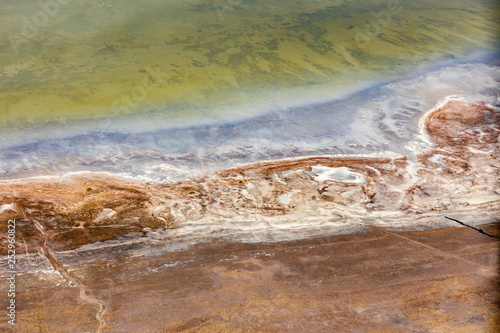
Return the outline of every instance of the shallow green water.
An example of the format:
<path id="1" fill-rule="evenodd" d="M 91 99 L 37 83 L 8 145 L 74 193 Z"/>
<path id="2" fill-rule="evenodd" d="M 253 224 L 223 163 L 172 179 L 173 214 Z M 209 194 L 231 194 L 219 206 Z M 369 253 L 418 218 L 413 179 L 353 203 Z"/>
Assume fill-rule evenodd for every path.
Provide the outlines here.
<path id="1" fill-rule="evenodd" d="M 250 112 L 256 113 L 271 108 L 329 99 L 379 80 L 400 77 L 422 66 L 429 66 L 444 60 L 467 59 L 477 54 L 495 51 L 498 45 L 496 11 L 493 1 L 402 1 L 301 0 L 297 1 L 258 0 L 250 1 L 171 1 L 149 0 L 140 2 L 129 0 L 84 1 L 68 0 L 55 6 L 53 1 L 41 1 L 52 4 L 44 10 L 38 2 L 21 3 L 12 1 L 2 1 L 0 13 L 0 65 L 0 127 L 3 131 L 47 124 L 128 114 L 148 113 L 165 122 L 187 118 L 238 116 Z"/>

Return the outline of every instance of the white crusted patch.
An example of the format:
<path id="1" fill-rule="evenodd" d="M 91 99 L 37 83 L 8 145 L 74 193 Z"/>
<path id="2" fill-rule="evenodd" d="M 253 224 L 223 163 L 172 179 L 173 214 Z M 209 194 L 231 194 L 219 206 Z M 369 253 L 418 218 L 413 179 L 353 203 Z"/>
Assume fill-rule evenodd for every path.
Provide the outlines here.
<path id="1" fill-rule="evenodd" d="M 428 161 L 434 163 L 442 164 L 443 157 L 444 158 L 447 156 L 440 154 L 435 154 L 430 158 L 429 157 Z"/>
<path id="2" fill-rule="evenodd" d="M 311 166 L 311 171 L 307 173 L 314 177 L 315 181 L 322 182 L 329 180 L 352 183 L 356 183 L 361 184 L 365 183 L 365 179 L 364 175 L 352 171 L 346 167 L 336 167 L 334 168 L 321 165 Z"/>
<path id="3" fill-rule="evenodd" d="M 286 204 L 290 203 L 290 202 L 292 198 L 293 194 L 294 194 L 302 191 L 300 190 L 291 190 L 293 191 L 284 194 L 279 197 L 278 200 L 281 204 Z"/>
<path id="4" fill-rule="evenodd" d="M 116 213 L 117 212 L 113 210 L 108 208 L 105 208 L 97 218 L 97 220 L 102 219 L 112 218 Z"/>
<path id="5" fill-rule="evenodd" d="M 16 204 L 14 203 L 10 203 L 12 204 L 5 204 L 1 206 L 0 207 L 0 215 L 4 213 L 6 211 L 12 210 L 13 211 L 17 211 L 16 208 Z"/>

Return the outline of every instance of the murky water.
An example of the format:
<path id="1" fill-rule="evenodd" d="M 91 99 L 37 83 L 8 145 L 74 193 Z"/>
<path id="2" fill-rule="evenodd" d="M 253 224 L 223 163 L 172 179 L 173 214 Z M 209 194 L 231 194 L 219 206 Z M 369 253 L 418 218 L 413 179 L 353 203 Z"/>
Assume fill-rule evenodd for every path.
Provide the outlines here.
<path id="1" fill-rule="evenodd" d="M 21 169 L 58 162 L 83 165 L 85 169 L 95 164 L 114 164 L 114 160 L 139 155 L 149 160 L 188 156 L 183 160 L 224 160 L 245 161 L 316 152 L 322 147 L 325 153 L 370 152 L 407 144 L 397 138 L 413 132 L 412 121 L 387 120 L 386 132 L 400 133 L 389 140 L 377 132 L 377 107 L 394 107 L 391 101 L 412 110 L 404 116 L 410 119 L 443 95 L 429 92 L 412 106 L 385 90 L 385 101 L 378 100 L 373 87 L 386 82 L 420 74 L 437 65 L 463 63 L 496 51 L 499 43 L 495 1 L 452 1 L 358 1 L 332 0 L 310 1 L 229 0 L 171 1 L 148 0 L 140 2 L 128 0 L 101 1 L 49 0 L 29 3 L 5 0 L 0 6 L 0 29 L 4 37 L 0 40 L 0 135 L 3 143 L 2 174 L 10 174 L 14 157 L 23 151 L 28 153 Z M 480 68 L 482 79 L 468 74 L 466 85 L 479 79 L 487 89 L 496 70 Z M 469 92 L 445 87 L 443 93 Z M 460 87 L 460 78 L 451 75 L 454 87 Z M 8 147 L 30 142 L 26 149 Z M 311 111 L 310 106 L 329 102 Z M 241 154 L 233 150 L 246 145 Z M 432 86 L 439 91 L 439 82 Z"/>
<path id="2" fill-rule="evenodd" d="M 152 113 L 164 122 L 185 117 L 215 117 L 266 111 L 272 108 L 331 99 L 385 78 L 396 78 L 422 66 L 445 60 L 466 58 L 477 52 L 493 51 L 498 40 L 493 1 L 344 1 L 340 0 L 304 1 L 248 1 L 234 0 L 192 1 L 124 0 L 106 1 L 44 0 L 45 7 L 36 2 L 2 1 L 1 26 L 0 119 L 2 126 L 27 127 L 31 125 L 134 113 Z"/>
<path id="3" fill-rule="evenodd" d="M 14 177 L 29 174 L 37 175 L 60 174 L 75 171 L 104 171 L 141 180 L 160 180 L 165 181 L 182 179 L 201 172 L 233 166 L 237 163 L 248 163 L 265 160 L 312 155 L 343 155 L 347 154 L 413 156 L 422 149 L 429 147 L 430 143 L 419 131 L 419 121 L 424 113 L 449 96 L 456 96 L 471 101 L 479 101 L 495 106 L 500 106 L 499 95 L 500 67 L 482 64 L 465 64 L 446 67 L 411 78 L 367 89 L 344 99 L 323 104 L 278 110 L 242 120 L 143 131 L 139 130 L 149 125 L 147 119 L 137 120 L 133 129 L 128 122 L 112 124 L 116 131 L 93 131 L 81 134 L 67 135 L 73 130 L 70 125 L 55 127 L 49 134 L 49 138 L 37 140 L 28 140 L 24 143 L 0 149 L 0 177 Z M 46 130 L 32 130 L 26 131 L 17 131 L 13 139 L 21 137 L 45 136 Z"/>

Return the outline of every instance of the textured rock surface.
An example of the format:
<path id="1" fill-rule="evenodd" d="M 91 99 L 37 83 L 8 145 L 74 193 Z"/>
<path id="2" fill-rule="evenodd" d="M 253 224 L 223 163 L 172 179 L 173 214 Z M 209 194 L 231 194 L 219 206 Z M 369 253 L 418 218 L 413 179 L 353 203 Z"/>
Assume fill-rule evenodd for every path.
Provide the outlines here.
<path id="1" fill-rule="evenodd" d="M 146 327 L 153 331 L 239 331 L 246 327 L 254 331 L 347 331 L 346 326 L 362 331 L 477 331 L 491 331 L 498 301 L 496 276 L 498 243 L 493 239 L 462 229 L 413 232 L 408 230 L 451 226 L 442 216 L 448 215 L 476 224 L 497 222 L 500 204 L 499 186 L 499 111 L 482 104 L 451 99 L 426 114 L 422 122 L 422 133 L 435 144 L 410 156 L 367 157 L 317 156 L 248 164 L 171 184 L 140 183 L 95 173 L 56 177 L 8 180 L 0 183 L 0 218 L 16 220 L 21 288 L 25 306 L 20 311 L 20 318 L 36 315 L 36 320 L 23 320 L 25 331 L 59 332 L 93 330 L 101 325 L 105 331 L 137 332 Z M 7 233 L 5 222 L 0 235 L 5 243 Z M 69 320 L 71 313 L 79 313 L 77 320 Z M 495 224 L 488 228 L 496 234 Z"/>
<path id="2" fill-rule="evenodd" d="M 392 227 L 435 224 L 435 219 L 447 213 L 457 216 L 474 216 L 477 222 L 491 222 L 498 212 L 500 184 L 498 180 L 499 160 L 499 111 L 483 105 L 452 99 L 446 104 L 429 113 L 423 122 L 425 133 L 437 144 L 410 157 L 313 157 L 257 163 L 221 171 L 201 178 L 163 185 L 139 183 L 111 177 L 105 174 L 87 174 L 57 178 L 37 178 L 1 182 L 0 204 L 5 208 L 1 218 L 16 218 L 29 248 L 36 249 L 38 236 L 33 221 L 41 223 L 49 235 L 49 242 L 54 250 L 67 250 L 98 241 L 103 241 L 134 232 L 146 233 L 155 229 L 182 229 L 189 221 L 216 229 L 228 222 L 256 221 L 278 224 L 285 221 L 299 221 L 299 227 L 318 226 L 324 223 L 342 225 L 346 220 L 352 225 L 359 223 L 370 223 Z M 312 170 L 334 170 L 340 168 L 360 177 L 357 181 L 327 179 L 328 172 L 319 178 Z"/>

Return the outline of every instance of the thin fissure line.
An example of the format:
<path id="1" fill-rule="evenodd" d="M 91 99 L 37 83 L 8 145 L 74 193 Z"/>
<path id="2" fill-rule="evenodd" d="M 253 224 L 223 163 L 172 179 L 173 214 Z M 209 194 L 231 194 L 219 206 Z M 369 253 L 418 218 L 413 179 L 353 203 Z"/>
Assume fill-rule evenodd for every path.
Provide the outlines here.
<path id="1" fill-rule="evenodd" d="M 493 238 L 497 238 L 500 239 L 500 237 L 495 235 L 490 235 L 492 234 L 487 233 L 483 230 L 467 224 L 460 221 L 456 219 L 448 217 L 449 216 L 443 216 L 447 219 L 458 223 L 464 226 L 468 227 L 477 231 L 480 233 Z"/>
<path id="2" fill-rule="evenodd" d="M 496 272 L 495 269 L 489 266 L 486 266 L 482 264 L 463 257 L 434 247 L 423 243 L 401 235 L 387 230 L 382 229 L 380 229 L 386 233 L 394 236 L 408 241 L 415 244 L 425 247 L 438 253 L 443 257 L 445 257 L 457 259 L 466 262 L 470 264 L 473 264 L 482 268 L 488 270 L 492 272 Z"/>

